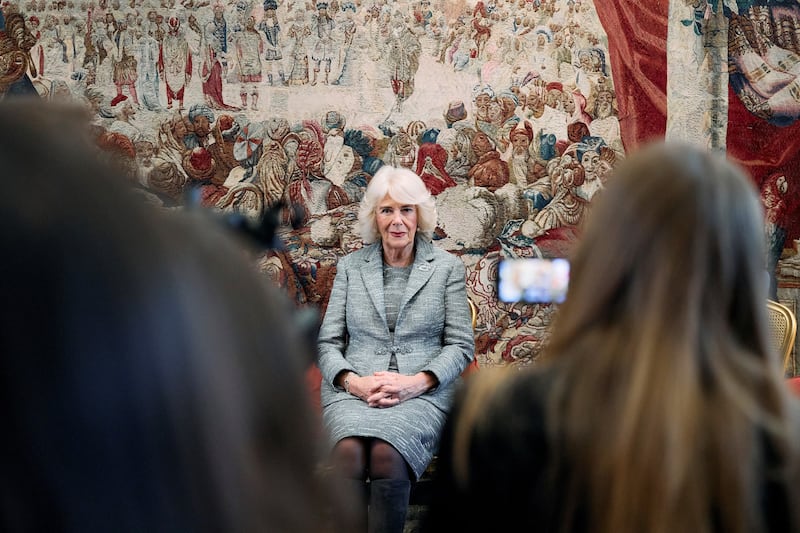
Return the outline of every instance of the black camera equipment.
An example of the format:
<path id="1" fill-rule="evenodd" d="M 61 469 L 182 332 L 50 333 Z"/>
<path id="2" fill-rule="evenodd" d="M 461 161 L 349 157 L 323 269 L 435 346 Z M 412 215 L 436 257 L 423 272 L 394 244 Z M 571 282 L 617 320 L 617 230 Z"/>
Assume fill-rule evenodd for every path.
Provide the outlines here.
<path id="1" fill-rule="evenodd" d="M 294 229 L 299 229 L 303 223 L 305 213 L 303 207 L 296 204 L 288 204 L 282 200 L 267 208 L 259 217 L 255 218 L 238 211 L 218 212 L 206 210 L 226 228 L 258 248 L 271 252 L 285 252 L 285 247 L 283 242 L 277 234 L 279 228 L 283 225 L 290 226 Z M 308 344 L 309 352 L 313 357 L 312 363 L 316 361 L 316 341 L 320 323 L 320 317 L 317 309 L 309 307 L 297 308 L 294 314 L 294 320 L 303 338 Z M 196 189 L 191 189 L 187 198 L 187 207 L 200 208 L 200 191 Z"/>
<path id="2" fill-rule="evenodd" d="M 256 218 L 236 210 L 230 211 L 215 211 L 208 208 L 207 213 L 213 213 L 223 226 L 242 237 L 259 248 L 266 250 L 284 250 L 284 245 L 276 233 L 282 224 L 282 218 L 294 229 L 298 229 L 302 225 L 304 217 L 304 209 L 297 204 L 287 204 L 284 200 L 280 200 L 274 204 L 268 207 L 261 215 Z M 194 187 L 187 191 L 185 203 L 188 208 L 197 209 L 202 209 L 200 188 Z"/>
<path id="3" fill-rule="evenodd" d="M 270 207 L 256 220 L 237 211 L 226 212 L 222 216 L 222 220 L 225 225 L 247 238 L 260 247 L 269 250 L 280 250 L 284 249 L 282 242 L 276 232 L 281 225 L 281 216 L 287 216 L 289 225 L 294 229 L 298 229 L 302 225 L 303 217 L 302 207 L 295 204 L 288 205 L 282 200 Z"/>

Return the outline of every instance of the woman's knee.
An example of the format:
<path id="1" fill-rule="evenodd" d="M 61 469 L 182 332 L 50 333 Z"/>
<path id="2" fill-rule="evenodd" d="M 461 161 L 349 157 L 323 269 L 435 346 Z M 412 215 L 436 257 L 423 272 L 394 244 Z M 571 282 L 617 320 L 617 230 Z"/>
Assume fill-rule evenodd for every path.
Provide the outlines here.
<path id="1" fill-rule="evenodd" d="M 400 452 L 387 442 L 375 439 L 372 444 L 370 451 L 370 477 L 373 479 L 382 479 L 386 478 L 399 479 L 409 479 L 408 466 Z"/>
<path id="2" fill-rule="evenodd" d="M 332 456 L 334 465 L 344 476 L 354 478 L 364 478 L 366 469 L 366 443 L 361 439 L 353 437 L 348 437 L 337 442 L 333 449 Z"/>

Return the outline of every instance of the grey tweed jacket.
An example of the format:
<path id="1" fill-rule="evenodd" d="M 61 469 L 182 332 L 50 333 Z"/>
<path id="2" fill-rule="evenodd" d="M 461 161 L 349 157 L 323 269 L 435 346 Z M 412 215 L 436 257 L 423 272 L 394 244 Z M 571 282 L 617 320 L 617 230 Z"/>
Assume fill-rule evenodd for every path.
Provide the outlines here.
<path id="1" fill-rule="evenodd" d="M 438 378 L 439 386 L 421 396 L 444 411 L 449 409 L 456 380 L 474 357 L 474 340 L 465 283 L 466 268 L 459 258 L 418 237 L 416 241 L 416 255 L 399 311 L 392 344 L 386 318 L 383 285 L 383 262 L 380 242 L 369 245 L 340 259 L 328 304 L 318 338 L 319 365 L 323 378 L 321 386 L 321 402 L 323 407 L 343 399 L 353 399 L 344 390 L 332 384 L 339 371 L 348 370 L 361 375 L 369 375 L 376 371 L 387 370 L 392 353 L 396 356 L 399 373 L 408 375 L 427 370 Z"/>

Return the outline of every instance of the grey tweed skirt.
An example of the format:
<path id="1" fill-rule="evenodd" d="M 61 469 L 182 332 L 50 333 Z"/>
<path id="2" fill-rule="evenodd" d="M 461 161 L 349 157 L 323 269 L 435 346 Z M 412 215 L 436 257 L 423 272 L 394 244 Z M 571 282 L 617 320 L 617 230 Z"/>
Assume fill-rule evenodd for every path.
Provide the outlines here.
<path id="1" fill-rule="evenodd" d="M 335 402 L 323 408 L 323 423 L 328 434 L 331 448 L 344 437 L 372 437 L 384 440 L 398 450 L 412 469 L 418 479 L 426 469 L 438 447 L 440 436 L 447 414 L 425 399 L 414 398 L 389 408 L 377 408 L 369 407 L 366 402 L 354 397 L 350 399 Z"/>

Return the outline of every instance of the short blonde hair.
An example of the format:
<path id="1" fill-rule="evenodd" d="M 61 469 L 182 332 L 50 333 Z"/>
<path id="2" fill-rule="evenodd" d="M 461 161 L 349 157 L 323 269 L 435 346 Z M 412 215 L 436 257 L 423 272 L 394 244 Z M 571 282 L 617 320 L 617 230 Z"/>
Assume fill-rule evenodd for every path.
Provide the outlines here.
<path id="1" fill-rule="evenodd" d="M 368 186 L 359 208 L 358 221 L 359 232 L 365 245 L 378 241 L 380 237 L 376 221 L 376 210 L 379 202 L 387 195 L 396 201 L 403 204 L 414 205 L 417 209 L 417 232 L 430 240 L 437 223 L 437 216 L 435 200 L 420 177 L 411 170 L 384 165 L 375 173 Z"/>

